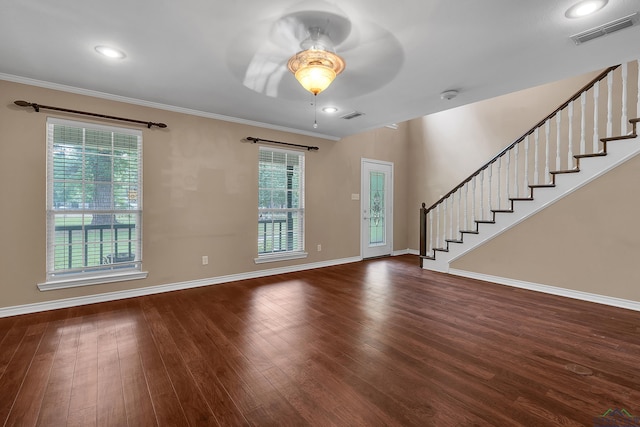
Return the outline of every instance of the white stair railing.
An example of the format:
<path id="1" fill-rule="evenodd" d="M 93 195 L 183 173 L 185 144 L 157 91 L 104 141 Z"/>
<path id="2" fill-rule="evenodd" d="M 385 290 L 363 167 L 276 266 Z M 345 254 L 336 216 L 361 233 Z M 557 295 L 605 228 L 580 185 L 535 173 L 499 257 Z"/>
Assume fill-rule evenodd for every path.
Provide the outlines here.
<path id="1" fill-rule="evenodd" d="M 579 144 L 578 155 L 598 154 L 602 150 L 600 138 L 627 135 L 630 130 L 628 119 L 640 116 L 640 76 L 640 60 L 607 69 L 566 102 L 545 118 L 430 207 L 421 209 L 422 228 L 428 235 L 422 240 L 421 255 L 435 258 L 436 250 L 446 250 L 452 242 L 463 240 L 463 232 L 478 232 L 478 222 L 496 220 L 496 211 L 513 209 L 513 199 L 533 197 L 533 189 L 537 186 L 547 186 L 555 181 L 552 172 L 576 170 L 578 164 L 574 155 L 574 143 Z M 620 128 L 614 127 L 614 117 L 620 117 Z M 628 81 L 630 75 L 637 75 L 637 83 Z M 551 151 L 555 150 L 555 163 L 551 164 Z M 593 128 L 593 135 L 588 135 L 587 127 Z M 586 147 L 589 136 L 592 141 L 591 147 Z M 541 146 L 543 137 L 545 146 Z M 579 129 L 579 136 L 574 135 Z M 544 156 L 539 154 L 544 149 Z M 601 134 L 602 127 L 606 133 Z"/>

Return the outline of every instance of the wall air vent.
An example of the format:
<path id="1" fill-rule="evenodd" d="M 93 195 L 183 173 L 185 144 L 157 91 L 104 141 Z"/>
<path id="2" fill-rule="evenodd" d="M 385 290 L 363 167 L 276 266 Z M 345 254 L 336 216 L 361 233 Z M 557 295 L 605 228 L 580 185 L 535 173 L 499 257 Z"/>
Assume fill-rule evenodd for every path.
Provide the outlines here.
<path id="1" fill-rule="evenodd" d="M 613 21 L 606 23 L 602 25 L 571 36 L 571 39 L 578 45 L 602 36 L 636 25 L 640 20 L 640 13 L 635 13 Z"/>
<path id="2" fill-rule="evenodd" d="M 362 116 L 364 113 L 356 111 L 354 111 L 341 116 L 342 119 L 349 120 Z"/>

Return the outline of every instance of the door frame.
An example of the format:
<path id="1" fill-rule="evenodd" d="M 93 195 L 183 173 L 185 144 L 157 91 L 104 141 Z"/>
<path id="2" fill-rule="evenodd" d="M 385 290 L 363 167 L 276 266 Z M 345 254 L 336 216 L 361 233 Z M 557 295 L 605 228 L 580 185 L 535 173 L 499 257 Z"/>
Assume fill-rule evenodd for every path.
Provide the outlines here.
<path id="1" fill-rule="evenodd" d="M 388 191 L 386 191 L 386 197 L 385 201 L 387 225 L 386 235 L 389 248 L 389 253 L 378 256 L 393 255 L 393 232 L 394 228 L 393 223 L 393 203 L 394 197 L 393 193 L 394 179 L 394 163 L 392 162 L 365 158 L 361 158 L 361 186 L 360 209 L 359 213 L 360 217 L 360 258 L 365 259 L 364 225 L 365 220 L 364 215 L 365 208 L 364 204 L 365 200 L 364 194 L 365 194 L 366 181 L 369 177 L 365 175 L 365 164 L 382 165 L 390 168 L 388 187 Z"/>

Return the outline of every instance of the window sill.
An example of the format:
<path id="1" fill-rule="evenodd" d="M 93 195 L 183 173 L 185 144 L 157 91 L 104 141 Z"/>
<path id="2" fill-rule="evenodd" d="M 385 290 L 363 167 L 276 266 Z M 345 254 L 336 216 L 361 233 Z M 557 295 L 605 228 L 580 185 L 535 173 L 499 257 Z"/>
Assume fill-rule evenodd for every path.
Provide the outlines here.
<path id="1" fill-rule="evenodd" d="M 148 276 L 148 272 L 144 272 L 136 270 L 131 270 L 122 272 L 97 275 L 85 276 L 77 277 L 79 276 L 72 277 L 58 278 L 37 284 L 39 291 L 45 291 L 54 290 L 77 287 L 86 286 L 116 282 L 125 281 L 144 279 Z"/>
<path id="2" fill-rule="evenodd" d="M 306 258 L 309 254 L 306 252 L 287 252 L 289 253 L 277 254 L 271 254 L 260 256 L 254 259 L 255 264 L 259 264 L 273 262 L 290 260 Z"/>

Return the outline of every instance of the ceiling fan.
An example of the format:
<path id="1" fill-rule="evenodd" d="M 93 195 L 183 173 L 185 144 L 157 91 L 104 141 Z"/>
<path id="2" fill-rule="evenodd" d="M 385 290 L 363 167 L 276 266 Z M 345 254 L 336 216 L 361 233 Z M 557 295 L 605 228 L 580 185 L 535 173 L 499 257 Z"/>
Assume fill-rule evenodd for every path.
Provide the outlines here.
<path id="1" fill-rule="evenodd" d="M 361 19 L 352 19 L 334 6 L 322 5 L 323 9 L 296 10 L 273 20 L 264 20 L 244 28 L 231 44 L 228 55 L 229 67 L 245 87 L 269 97 L 299 100 L 304 93 L 302 87 L 316 96 L 330 85 L 334 97 L 352 98 L 369 92 L 381 87 L 395 76 L 400 69 L 404 56 L 400 44 L 390 32 L 375 24 Z M 320 83 L 310 78 L 319 75 Z M 333 78 L 341 73 L 340 77 L 332 84 Z"/>

